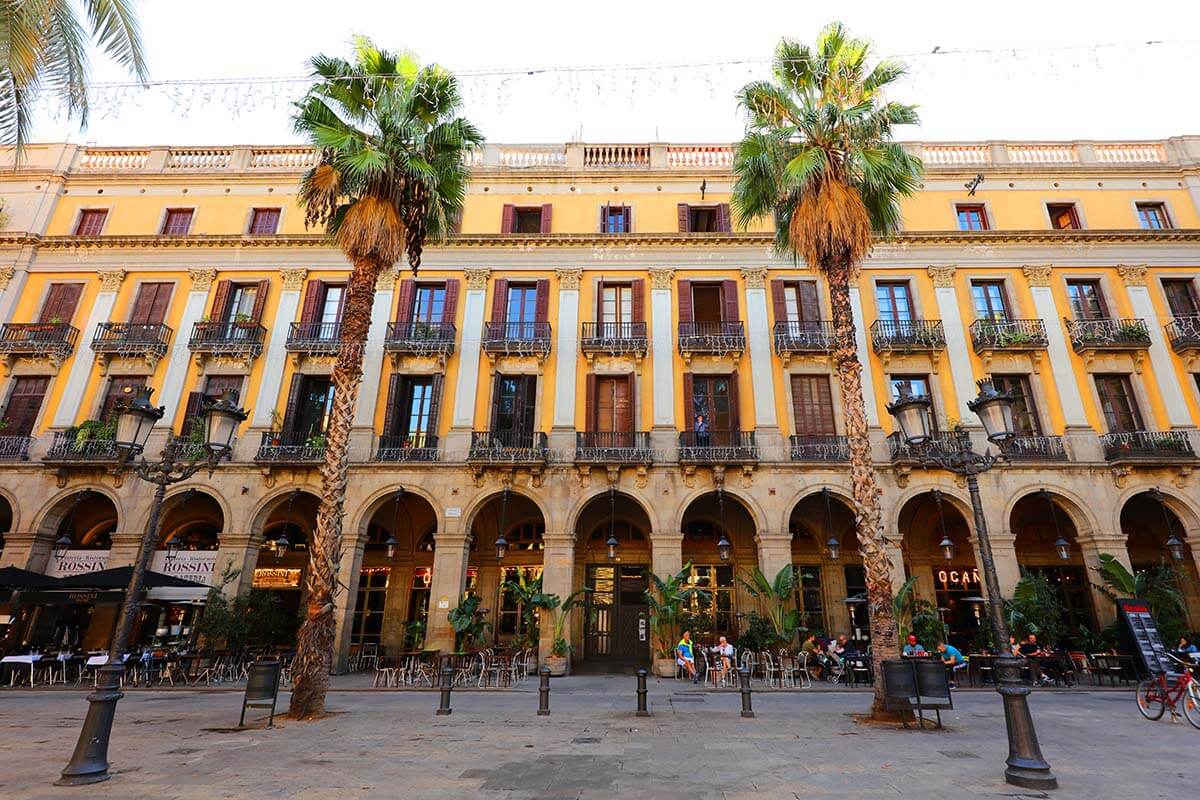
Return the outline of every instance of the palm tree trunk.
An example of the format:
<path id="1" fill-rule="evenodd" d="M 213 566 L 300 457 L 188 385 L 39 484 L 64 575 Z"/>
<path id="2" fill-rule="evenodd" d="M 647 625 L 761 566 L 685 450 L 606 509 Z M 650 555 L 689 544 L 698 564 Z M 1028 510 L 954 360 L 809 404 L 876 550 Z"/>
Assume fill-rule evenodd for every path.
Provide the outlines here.
<path id="1" fill-rule="evenodd" d="M 318 717 L 323 714 L 336 633 L 335 609 L 338 591 L 337 574 L 340 561 L 345 492 L 348 478 L 348 446 L 354 411 L 363 372 L 363 350 L 368 334 L 376 282 L 383 266 L 373 260 L 356 260 L 351 274 L 342 315 L 341 342 L 331 382 L 333 400 L 326 432 L 325 458 L 321 468 L 322 489 L 315 531 L 310 547 L 310 560 L 306 586 L 308 592 L 306 614 L 297 636 L 297 650 L 292 669 L 293 686 L 289 715 L 297 719 Z"/>
<path id="2" fill-rule="evenodd" d="M 897 631 L 892 604 L 891 566 L 884 544 L 880 493 L 871 456 L 861 378 L 862 366 L 857 357 L 855 324 L 850 301 L 850 265 L 845 263 L 822 265 L 830 284 L 832 319 L 836 343 L 834 356 L 838 377 L 850 457 L 852 492 L 857 512 L 857 538 L 865 569 L 874 674 L 874 696 L 871 715 L 874 719 L 895 718 L 885 710 L 882 660 L 899 656 Z"/>

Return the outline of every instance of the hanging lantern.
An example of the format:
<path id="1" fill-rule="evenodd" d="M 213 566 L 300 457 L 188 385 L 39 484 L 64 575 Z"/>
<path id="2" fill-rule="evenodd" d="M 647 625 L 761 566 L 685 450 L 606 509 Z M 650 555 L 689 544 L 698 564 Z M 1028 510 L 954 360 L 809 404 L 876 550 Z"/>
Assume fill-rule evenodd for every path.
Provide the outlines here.
<path id="1" fill-rule="evenodd" d="M 1168 538 L 1166 542 L 1166 548 L 1171 558 L 1175 561 L 1182 561 L 1184 557 L 1184 543 L 1174 534 L 1172 519 L 1168 511 L 1163 493 L 1155 486 L 1150 491 L 1152 498 L 1159 504 L 1162 511 L 1165 526 L 1168 533 Z"/>
<path id="2" fill-rule="evenodd" d="M 948 537 L 944 537 L 939 544 L 944 559 L 948 562 L 953 560 L 955 555 L 955 548 L 952 540 Z"/>
<path id="3" fill-rule="evenodd" d="M 507 541 L 501 533 L 495 542 L 497 560 L 503 560 L 506 556 L 508 545 Z"/>
<path id="4" fill-rule="evenodd" d="M 165 543 L 166 549 L 166 558 L 168 562 L 173 562 L 176 558 L 182 546 L 181 538 L 177 534 L 172 533 Z"/>
<path id="5" fill-rule="evenodd" d="M 619 546 L 619 542 L 614 533 L 610 535 L 606 542 L 607 548 L 607 556 L 609 560 L 616 560 Z"/>
<path id="6" fill-rule="evenodd" d="M 830 560 L 836 561 L 840 559 L 840 543 L 833 531 L 831 501 L 831 495 L 830 491 L 827 487 L 822 489 L 822 495 L 825 503 L 826 511 L 826 529 L 829 533 L 829 537 L 826 543 Z"/>
<path id="7" fill-rule="evenodd" d="M 498 536 L 495 543 L 497 561 L 502 561 L 505 557 L 508 547 L 508 543 L 503 534 L 505 527 L 507 506 L 510 490 L 506 487 L 503 491 L 500 517 L 498 527 Z"/>
<path id="8" fill-rule="evenodd" d="M 390 535 L 389 536 L 385 543 L 387 550 L 387 558 L 392 561 L 395 557 L 398 543 L 394 536 Z"/>
<path id="9" fill-rule="evenodd" d="M 826 542 L 830 560 L 837 561 L 840 559 L 840 543 L 837 537 L 832 534 Z"/>
<path id="10" fill-rule="evenodd" d="M 1063 561 L 1069 560 L 1070 556 L 1070 546 L 1068 541 L 1060 535 L 1055 541 L 1054 544 L 1059 559 Z"/>
<path id="11" fill-rule="evenodd" d="M 610 487 L 610 534 L 606 542 L 607 548 L 607 556 L 610 561 L 616 561 L 619 547 L 619 542 L 615 534 L 615 487 Z"/>
<path id="12" fill-rule="evenodd" d="M 1179 538 L 1172 534 L 1166 542 L 1166 546 L 1171 557 L 1174 561 L 1182 561 L 1184 558 L 1184 544 Z"/>
<path id="13" fill-rule="evenodd" d="M 943 496 L 940 490 L 934 489 L 933 496 L 936 503 L 941 531 L 943 535 L 939 545 L 944 559 L 948 562 L 953 560 L 955 553 L 953 541 L 949 537 L 946 529 L 943 508 Z"/>
<path id="14" fill-rule="evenodd" d="M 1059 559 L 1066 562 L 1070 557 L 1070 544 L 1062 534 L 1059 525 L 1057 518 L 1057 506 L 1053 499 L 1049 491 L 1043 488 L 1038 493 L 1045 498 L 1049 506 L 1056 533 L 1056 538 L 1054 542 L 1054 546 Z"/>
<path id="15" fill-rule="evenodd" d="M 55 541 L 54 548 L 54 558 L 60 562 L 65 558 L 73 543 L 71 538 L 68 534 L 64 534 Z"/>
<path id="16" fill-rule="evenodd" d="M 730 560 L 731 548 L 731 543 L 722 531 L 721 537 L 717 545 L 720 560 L 724 562 Z"/>
<path id="17" fill-rule="evenodd" d="M 286 554 L 290 546 L 290 542 L 287 538 L 285 529 L 275 541 L 275 555 L 277 559 L 282 560 Z"/>

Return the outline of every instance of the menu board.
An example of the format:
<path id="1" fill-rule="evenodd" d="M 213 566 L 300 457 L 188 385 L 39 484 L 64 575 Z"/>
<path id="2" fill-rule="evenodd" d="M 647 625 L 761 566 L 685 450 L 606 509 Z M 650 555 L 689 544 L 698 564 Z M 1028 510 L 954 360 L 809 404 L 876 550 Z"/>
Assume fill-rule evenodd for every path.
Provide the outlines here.
<path id="1" fill-rule="evenodd" d="M 1169 658 L 1159 635 L 1155 622 L 1148 605 L 1143 599 L 1117 599 L 1117 605 L 1132 640 L 1132 648 L 1139 655 L 1144 672 L 1151 674 L 1171 672 L 1173 663 Z"/>

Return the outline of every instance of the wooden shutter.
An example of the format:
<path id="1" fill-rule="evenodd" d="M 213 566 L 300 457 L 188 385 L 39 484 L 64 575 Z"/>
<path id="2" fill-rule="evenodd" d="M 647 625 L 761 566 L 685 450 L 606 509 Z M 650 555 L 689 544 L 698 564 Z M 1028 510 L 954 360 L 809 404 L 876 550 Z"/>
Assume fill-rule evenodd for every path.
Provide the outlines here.
<path id="1" fill-rule="evenodd" d="M 552 226 L 552 204 L 543 204 L 541 207 L 540 234 L 550 234 Z"/>
<path id="2" fill-rule="evenodd" d="M 686 323 L 690 323 L 694 321 L 691 285 L 691 281 L 684 279 L 677 282 L 679 321 L 681 324 Z"/>
<path id="3" fill-rule="evenodd" d="M 133 306 L 133 310 L 129 321 L 136 324 L 161 324 L 165 318 L 173 284 L 152 282 L 140 284 Z"/>
<path id="4" fill-rule="evenodd" d="M 594 432 L 598 431 L 598 404 L 599 400 L 597 392 L 597 376 L 593 373 L 587 373 L 585 381 L 585 392 L 586 400 L 585 431 Z"/>
<path id="5" fill-rule="evenodd" d="M 694 375 L 688 371 L 682 374 L 682 389 L 684 405 L 684 424 L 685 430 L 689 431 L 694 430 Z"/>
<path id="6" fill-rule="evenodd" d="M 606 203 L 600 207 L 600 227 L 599 229 L 600 233 L 608 233 L 608 218 L 610 205 Z"/>
<path id="7" fill-rule="evenodd" d="M 43 402 L 49 379 L 45 377 L 21 377 L 14 380 L 12 391 L 3 418 L 9 423 L 4 435 L 24 437 L 31 435 Z"/>
<path id="8" fill-rule="evenodd" d="M 728 384 L 729 390 L 728 396 L 730 412 L 729 416 L 730 420 L 730 428 L 735 431 L 741 429 L 740 422 L 739 396 L 738 385 L 738 373 L 735 369 L 730 375 Z"/>
<path id="9" fill-rule="evenodd" d="M 724 280 L 722 283 L 722 293 L 724 321 L 729 322 L 734 322 L 739 320 L 738 288 L 736 280 Z"/>
<path id="10" fill-rule="evenodd" d="M 729 204 L 719 204 L 716 208 L 716 227 L 718 232 L 731 232 L 731 217 Z"/>
<path id="11" fill-rule="evenodd" d="M 251 315 L 251 319 L 253 323 L 257 324 L 261 323 L 270 286 L 270 279 L 262 279 L 257 285 L 254 304 Z"/>
<path id="12" fill-rule="evenodd" d="M 801 281 L 798 285 L 798 302 L 800 319 L 810 323 L 820 320 L 820 315 L 817 285 L 815 281 Z"/>
<path id="13" fill-rule="evenodd" d="M 411 279 L 404 279 L 400 281 L 399 296 L 396 320 L 401 323 L 409 323 L 413 318 L 413 310 L 414 300 L 417 288 L 415 280 Z"/>
<path id="14" fill-rule="evenodd" d="M 628 233 L 632 232 L 632 219 L 631 206 L 627 205 L 622 206 L 621 232 Z"/>
<path id="15" fill-rule="evenodd" d="M 294 432 L 294 430 L 299 412 L 299 408 L 305 375 L 297 373 L 293 375 L 283 422 L 283 432 L 288 433 Z"/>
<path id="16" fill-rule="evenodd" d="M 828 376 L 820 375 L 791 375 L 795 429 L 797 435 L 833 435 L 835 431 L 833 415 L 831 388 Z"/>
<path id="17" fill-rule="evenodd" d="M 433 376 L 431 388 L 431 399 L 428 420 L 428 434 L 435 437 L 439 435 L 439 424 L 440 408 L 444 385 L 444 378 L 443 374 L 439 373 Z"/>
<path id="18" fill-rule="evenodd" d="M 115 377 L 110 379 L 108 389 L 103 399 L 98 419 L 105 422 L 109 421 L 117 401 L 132 400 L 137 389 L 147 384 L 148 378 L 144 376 L 130 376 L 128 377 Z"/>
<path id="19" fill-rule="evenodd" d="M 223 321 L 226 317 L 227 306 L 233 287 L 232 281 L 226 280 L 222 280 L 217 283 L 213 302 L 209 318 L 214 321 Z"/>
<path id="20" fill-rule="evenodd" d="M 456 319 L 457 304 L 459 292 L 460 283 L 458 279 L 451 278 L 446 280 L 446 284 L 443 308 L 443 314 L 441 322 L 445 324 L 453 324 Z"/>
<path id="21" fill-rule="evenodd" d="M 208 377 L 203 395 L 211 400 L 220 399 L 227 390 L 233 390 L 240 399 L 244 378 L 238 375 L 218 376 L 214 375 Z"/>
<path id="22" fill-rule="evenodd" d="M 613 398 L 612 425 L 612 430 L 619 433 L 629 433 L 634 429 L 632 426 L 631 375 L 625 375 L 615 378 L 613 384 L 614 394 Z"/>
<path id="23" fill-rule="evenodd" d="M 501 233 L 506 234 L 510 234 L 515 232 L 515 206 L 511 204 L 504 204 L 502 211 Z"/>
<path id="24" fill-rule="evenodd" d="M 82 291 L 83 285 L 79 283 L 56 283 L 51 285 L 38 320 L 41 323 L 49 323 L 55 319 L 64 324 L 69 324 L 73 317 Z"/>
<path id="25" fill-rule="evenodd" d="M 166 317 L 174 285 L 170 283 L 159 283 L 154 296 L 154 300 L 151 310 L 151 320 L 152 324 L 160 324 L 164 322 Z"/>
<path id="26" fill-rule="evenodd" d="M 497 324 L 503 324 L 506 320 L 508 284 L 507 279 L 501 278 L 494 281 L 493 288 L 493 298 L 491 319 L 490 322 Z"/>
<path id="27" fill-rule="evenodd" d="M 383 428 L 383 437 L 395 436 L 395 413 L 396 405 L 399 400 L 401 386 L 404 376 L 398 373 L 394 373 L 390 378 L 388 386 L 388 391 L 385 410 L 385 416 Z"/>
<path id="28" fill-rule="evenodd" d="M 535 285 L 535 322 L 543 323 L 548 321 L 548 308 L 550 288 L 548 279 L 538 279 Z"/>
<path id="29" fill-rule="evenodd" d="M 631 315 L 632 321 L 636 323 L 645 322 L 645 281 L 642 279 L 634 279 L 631 285 Z"/>
<path id="30" fill-rule="evenodd" d="M 677 212 L 678 232 L 689 232 L 690 228 L 690 206 L 684 202 L 677 205 Z"/>
<path id="31" fill-rule="evenodd" d="M 195 391 L 189 393 L 185 406 L 184 414 L 181 429 L 181 435 L 186 437 L 190 435 L 193 421 L 201 412 L 205 396 L 204 392 L 200 392 Z"/>
<path id="32" fill-rule="evenodd" d="M 312 323 L 317 320 L 324 293 L 324 282 L 316 279 L 307 281 L 304 302 L 301 315 L 301 323 Z"/>
<path id="33" fill-rule="evenodd" d="M 782 280 L 774 280 L 770 281 L 772 304 L 775 323 L 786 322 L 787 320 L 786 302 L 785 295 L 786 282 Z"/>
<path id="34" fill-rule="evenodd" d="M 639 428 L 639 420 L 637 415 L 636 398 L 636 373 L 629 373 L 627 377 L 630 430 L 630 432 L 636 432 Z"/>

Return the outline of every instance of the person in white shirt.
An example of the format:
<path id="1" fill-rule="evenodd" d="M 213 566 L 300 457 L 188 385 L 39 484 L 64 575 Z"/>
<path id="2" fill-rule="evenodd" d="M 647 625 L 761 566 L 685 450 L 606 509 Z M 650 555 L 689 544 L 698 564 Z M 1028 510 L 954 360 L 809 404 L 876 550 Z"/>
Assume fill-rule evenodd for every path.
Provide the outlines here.
<path id="1" fill-rule="evenodd" d="M 717 645 L 711 648 L 711 652 L 716 655 L 719 670 L 717 680 L 722 682 L 726 677 L 728 672 L 732 665 L 732 661 L 734 653 L 734 649 L 725 636 L 720 636 Z"/>

